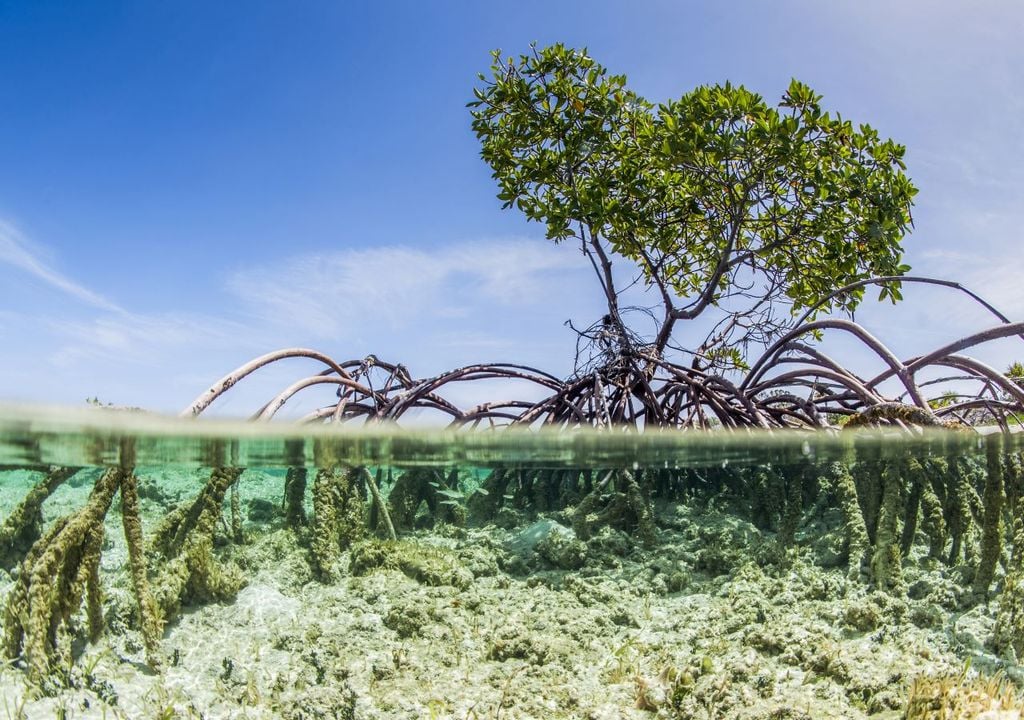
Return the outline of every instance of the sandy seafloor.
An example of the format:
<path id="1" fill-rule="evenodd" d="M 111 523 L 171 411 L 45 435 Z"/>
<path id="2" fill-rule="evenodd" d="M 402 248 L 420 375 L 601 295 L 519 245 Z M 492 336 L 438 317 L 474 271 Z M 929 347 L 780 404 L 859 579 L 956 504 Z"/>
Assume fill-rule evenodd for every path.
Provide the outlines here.
<path id="1" fill-rule="evenodd" d="M 906 564 L 903 596 L 873 592 L 838 564 L 840 518 L 835 510 L 803 519 L 796 549 L 780 551 L 774 537 L 711 503 L 661 506 L 657 545 L 645 548 L 624 533 L 607 529 L 585 544 L 575 539 L 559 512 L 531 519 L 503 511 L 499 527 L 440 527 L 407 535 L 399 551 L 424 556 L 429 569 L 417 580 L 397 569 L 350 568 L 351 552 L 343 554 L 337 581 L 326 585 L 314 580 L 307 551 L 273 513 L 281 493 L 282 474 L 248 471 L 243 477 L 243 512 L 261 521 L 246 523 L 247 544 L 224 550 L 247 571 L 249 582 L 233 603 L 189 608 L 167 627 L 163 644 L 166 666 L 159 674 L 144 666 L 141 636 L 130 627 L 135 610 L 123 564 L 126 553 L 117 506 L 110 512 L 103 560 L 107 633 L 97 645 L 84 646 L 76 662 L 75 686 L 49 698 L 28 690 L 21 672 L 9 663 L 0 670 L 0 718 L 308 718 L 409 719 L 644 718 L 900 718 L 910 680 L 920 674 L 996 670 L 999 662 L 986 650 L 994 624 L 995 602 L 969 604 L 954 569 L 928 565 L 915 554 Z M 200 489 L 204 473 L 140 472 L 147 532 L 170 504 Z M 81 502 L 91 484 L 79 476 L 46 502 L 48 520 Z M 27 488 L 9 475 L 0 486 L 0 512 L 11 509 Z M 1019 683 L 1024 676 L 1020 666 L 1002 670 Z M 1 575 L 0 595 L 7 595 L 12 579 Z"/>

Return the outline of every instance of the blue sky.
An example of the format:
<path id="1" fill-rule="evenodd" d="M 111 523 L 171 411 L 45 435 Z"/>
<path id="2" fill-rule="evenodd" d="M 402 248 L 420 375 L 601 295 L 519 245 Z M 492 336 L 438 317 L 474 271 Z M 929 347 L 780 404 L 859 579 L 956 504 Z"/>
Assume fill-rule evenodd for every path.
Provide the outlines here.
<path id="1" fill-rule="evenodd" d="M 561 374 L 570 370 L 573 339 L 564 320 L 588 322 L 601 314 L 597 289 L 578 253 L 544 242 L 542 228 L 501 207 L 472 133 L 465 105 L 493 47 L 519 54 L 533 41 L 582 46 L 651 101 L 669 100 L 702 83 L 732 80 L 775 100 L 795 76 L 825 96 L 825 105 L 907 145 L 909 172 L 921 189 L 905 256 L 915 271 L 964 281 L 1018 319 L 1024 318 L 1024 256 L 1019 231 L 1024 210 L 1024 7 L 1016 2 L 850 2 L 311 3 L 0 2 L 0 400 L 80 403 L 87 397 L 175 412 L 225 371 L 262 351 L 290 345 L 311 346 L 342 358 L 375 354 L 405 362 L 417 376 L 476 361 L 507 360 L 536 364 Z M 858 318 L 902 355 L 918 354 L 990 321 L 947 292 L 908 289 L 903 306 L 864 307 Z M 220 411 L 244 414 L 299 369 L 273 371 Z M 980 356 L 1000 366 L 1024 352 L 1008 343 L 984 350 Z"/>

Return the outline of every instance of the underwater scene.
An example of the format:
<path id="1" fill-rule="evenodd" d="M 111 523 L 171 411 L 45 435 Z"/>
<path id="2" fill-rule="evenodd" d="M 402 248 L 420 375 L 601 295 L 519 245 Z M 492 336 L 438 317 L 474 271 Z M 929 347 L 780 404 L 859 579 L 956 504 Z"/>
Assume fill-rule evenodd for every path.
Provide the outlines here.
<path id="1" fill-rule="evenodd" d="M 0 718 L 442 718 L 510 720 L 532 718 L 1019 718 L 1024 651 L 1024 445 L 1019 436 L 942 430 L 913 434 L 863 430 L 832 433 L 409 431 L 173 420 L 135 413 L 96 410 L 54 412 L 8 408 L 0 416 L 0 596 L 4 661 L 0 675 Z"/>

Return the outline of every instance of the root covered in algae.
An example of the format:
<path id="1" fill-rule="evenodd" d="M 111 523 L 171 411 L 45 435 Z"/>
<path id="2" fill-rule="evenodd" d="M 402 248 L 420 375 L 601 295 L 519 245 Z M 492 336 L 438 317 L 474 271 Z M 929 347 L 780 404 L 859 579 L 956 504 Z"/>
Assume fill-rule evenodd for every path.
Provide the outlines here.
<path id="1" fill-rule="evenodd" d="M 992 678 L 976 677 L 968 680 L 966 672 L 958 675 L 947 675 L 936 677 L 918 677 L 911 685 L 907 707 L 903 716 L 904 720 L 1018 720 L 1024 715 L 1024 700 L 1019 695 L 1013 685 L 1002 678 Z"/>
<path id="2" fill-rule="evenodd" d="M 30 680 L 45 684 L 58 658 L 69 658 L 72 617 L 81 606 L 84 595 L 88 606 L 89 636 L 95 640 L 102 628 L 98 569 L 103 539 L 103 521 L 127 471 L 119 468 L 107 469 L 96 482 L 84 507 L 72 514 L 59 519 L 41 539 L 33 545 L 22 564 L 18 579 L 8 598 L 4 614 L 4 648 L 8 658 L 23 658 Z"/>
<path id="3" fill-rule="evenodd" d="M 633 472 L 626 470 L 608 472 L 581 501 L 575 508 L 572 518 L 573 530 L 581 540 L 587 540 L 601 527 L 605 526 L 632 531 L 645 546 L 655 541 L 655 527 L 652 503 Z"/>
<path id="4" fill-rule="evenodd" d="M 398 477 L 390 491 L 387 501 L 387 510 L 393 523 L 393 529 L 401 531 L 414 529 L 418 518 L 422 518 L 421 508 L 426 507 L 426 517 L 432 524 L 439 523 L 464 524 L 466 509 L 461 505 L 448 503 L 445 491 L 455 490 L 459 474 L 456 468 L 446 477 L 439 468 L 417 467 L 405 470 Z"/>
<path id="5" fill-rule="evenodd" d="M 337 577 L 336 565 L 342 552 L 365 535 L 369 526 L 382 525 L 389 539 L 396 540 L 396 534 L 387 505 L 383 499 L 377 481 L 365 466 L 346 468 L 331 467 L 319 469 L 313 483 L 313 513 L 310 548 L 313 567 L 319 579 L 330 582 Z M 303 502 L 306 483 L 306 469 L 292 467 L 288 472 L 285 485 L 285 509 L 288 526 L 299 530 L 306 522 Z M 367 490 L 372 500 L 369 515 L 366 503 Z"/>
<path id="6" fill-rule="evenodd" d="M 886 590 L 902 588 L 900 540 L 898 533 L 900 518 L 904 509 L 901 499 L 902 468 L 897 463 L 888 463 L 882 473 L 882 497 L 875 534 L 875 546 L 871 561 L 872 577 L 877 587 Z"/>
<path id="7" fill-rule="evenodd" d="M 139 504 L 138 481 L 131 467 L 109 468 L 96 481 L 83 508 L 56 520 L 46 533 L 33 544 L 26 555 L 4 611 L 4 649 L 8 658 L 22 658 L 30 679 L 48 689 L 59 668 L 69 667 L 75 616 L 85 602 L 88 637 L 94 641 L 102 634 L 103 622 L 99 567 L 104 535 L 104 520 L 120 490 L 122 522 L 128 551 L 128 566 L 148 663 L 157 668 L 160 664 L 159 648 L 164 622 L 186 600 L 220 600 L 232 597 L 245 582 L 237 570 L 221 568 L 212 555 L 213 533 L 221 516 L 224 494 L 242 472 L 238 469 L 215 470 L 199 497 L 169 514 L 157 532 L 152 549 L 162 559 L 154 583 L 149 582 Z M 46 497 L 42 487 L 58 485 L 74 471 L 52 472 L 37 489 L 36 497 Z"/>
<path id="8" fill-rule="evenodd" d="M 830 484 L 839 501 L 845 524 L 844 538 L 848 560 L 848 576 L 852 579 L 859 578 L 869 544 L 869 540 L 864 518 L 858 505 L 856 485 L 847 465 L 842 462 L 831 462 L 826 467 L 826 479 Z"/>
<path id="9" fill-rule="evenodd" d="M 361 490 L 362 473 L 356 468 L 323 468 L 318 471 L 313 486 L 313 502 L 314 514 L 312 528 L 311 552 L 315 571 L 322 580 L 331 581 L 337 576 L 336 564 L 341 551 L 362 537 L 365 531 L 365 505 Z"/>
<path id="10" fill-rule="evenodd" d="M 936 493 L 932 482 L 926 481 L 922 486 L 919 498 L 921 517 L 921 525 L 929 540 L 929 547 L 928 558 L 935 560 L 940 560 L 947 539 L 946 524 L 941 501 Z"/>
<path id="11" fill-rule="evenodd" d="M 383 524 L 386 532 L 389 539 L 393 541 L 397 539 L 395 528 L 388 508 L 382 497 L 379 487 L 379 479 L 381 472 L 378 468 L 377 478 L 370 474 L 369 470 L 364 467 L 361 471 L 373 499 L 373 508 L 380 516 L 380 520 Z"/>
<path id="12" fill-rule="evenodd" d="M 292 467 L 287 470 L 284 491 L 284 509 L 286 522 L 289 527 L 296 529 L 306 526 L 307 520 L 304 503 L 307 480 L 307 469 L 303 467 Z"/>
<path id="13" fill-rule="evenodd" d="M 919 569 L 957 564 L 949 580 L 982 595 L 1002 589 L 993 645 L 1008 660 L 1024 656 L 1024 506 L 1019 458 L 990 442 L 984 455 L 956 454 L 943 447 L 933 455 L 886 454 L 871 446 L 851 446 L 846 454 L 752 466 L 577 471 L 495 470 L 487 482 L 491 492 L 455 496 L 459 478 L 434 469 L 401 473 L 405 501 L 398 503 L 405 528 L 422 524 L 423 504 L 434 495 L 459 501 L 473 521 L 475 506 L 486 516 L 508 515 L 521 520 L 532 512 L 554 514 L 560 523 L 572 522 L 579 540 L 599 549 L 620 535 L 624 556 L 631 544 L 650 544 L 689 524 L 688 515 L 661 512 L 661 508 L 712 500 L 720 508 L 740 508 L 786 544 L 807 547 L 820 540 L 830 563 L 844 563 L 850 577 L 864 574 L 880 590 L 898 594 L 916 578 Z M 170 511 L 152 535 L 147 563 L 139 505 L 139 482 L 129 468 L 104 472 L 82 509 L 55 522 L 29 552 L 7 607 L 5 647 L 9 656 L 22 658 L 34 679 L 57 678 L 69 655 L 77 616 L 93 638 L 103 626 L 98 570 L 104 519 L 118 491 L 128 552 L 127 566 L 149 664 L 157 666 L 163 625 L 184 603 L 231 600 L 245 582 L 240 570 L 214 555 L 214 541 L 237 539 L 241 513 L 226 493 L 237 490 L 243 471 L 235 467 L 215 469 L 198 495 Z M 304 544 L 308 539 L 314 567 L 321 579 L 335 579 L 342 551 L 349 548 L 353 575 L 391 567 L 427 585 L 469 586 L 473 577 L 450 551 L 393 540 L 394 528 L 377 480 L 367 467 L 346 467 L 334 460 L 311 477 L 313 514 L 305 518 L 304 501 L 308 471 L 296 466 L 285 480 L 284 514 Z M 370 539 L 374 529 L 393 541 Z M 284 542 L 296 542 L 296 535 L 283 531 Z M 48 477 L 37 487 L 62 482 Z M 438 498 L 439 513 L 451 507 Z M 824 525 L 826 536 L 813 536 Z"/>
<path id="14" fill-rule="evenodd" d="M 139 612 L 139 622 L 146 651 L 147 660 L 152 667 L 160 666 L 159 649 L 164 623 L 162 612 L 150 590 L 139 507 L 138 482 L 134 473 L 127 473 L 122 477 L 121 488 L 122 518 L 123 527 L 128 549 L 130 574 Z"/>
<path id="15" fill-rule="evenodd" d="M 1000 597 L 995 634 L 996 649 L 1010 661 L 1019 662 L 1024 658 L 1024 497 L 1017 498 L 1014 525 L 1014 549 L 1004 582 L 1003 591 Z"/>
<path id="16" fill-rule="evenodd" d="M 175 614 L 184 602 L 220 601 L 233 598 L 246 582 L 238 568 L 220 564 L 213 555 L 213 540 L 217 525 L 222 516 L 224 497 L 228 490 L 238 479 L 242 472 L 240 468 L 221 468 L 213 471 L 203 490 L 192 502 L 183 504 L 170 513 L 156 531 L 151 548 L 161 559 L 160 567 L 153 584 L 153 590 L 157 603 L 166 617 Z"/>
<path id="17" fill-rule="evenodd" d="M 429 586 L 451 586 L 461 589 L 468 588 L 474 577 L 453 554 L 442 548 L 428 546 L 406 541 L 384 541 L 372 539 L 355 544 L 352 548 L 350 570 L 353 575 L 360 576 L 379 569 L 397 569 L 407 576 Z"/>
<path id="18" fill-rule="evenodd" d="M 9 570 L 21 562 L 32 545 L 40 537 L 42 525 L 42 504 L 55 490 L 74 475 L 80 469 L 71 467 L 51 467 L 43 480 L 33 487 L 28 494 L 0 526 L 0 567 Z"/>
<path id="19" fill-rule="evenodd" d="M 1002 552 L 1002 518 L 1004 491 L 1002 460 L 998 438 L 989 438 L 986 444 L 986 477 L 983 501 L 984 507 L 979 563 L 974 581 L 974 592 L 979 595 L 987 595 L 995 573 L 995 569 Z"/>
<path id="20" fill-rule="evenodd" d="M 231 533 L 233 542 L 240 544 L 244 542 L 242 527 L 241 504 L 238 478 L 230 487 L 230 505 Z"/>

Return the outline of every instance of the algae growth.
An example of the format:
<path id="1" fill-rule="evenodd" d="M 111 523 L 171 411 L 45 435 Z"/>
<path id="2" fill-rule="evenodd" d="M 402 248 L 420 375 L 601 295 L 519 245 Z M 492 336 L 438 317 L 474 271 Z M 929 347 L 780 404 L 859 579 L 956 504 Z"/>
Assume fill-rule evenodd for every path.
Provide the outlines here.
<path id="1" fill-rule="evenodd" d="M 219 438 L 204 446 L 209 465 L 150 461 L 167 453 L 160 441 L 140 436 L 93 438 L 118 448 L 107 466 L 10 462 L 0 473 L 3 625 L 7 663 L 0 672 L 0 693 L 11 717 L 480 718 L 847 718 L 1014 717 L 1019 710 L 1024 630 L 1024 465 L 1016 438 L 948 433 L 910 440 L 849 433 L 834 439 L 723 442 L 718 452 L 675 435 L 658 448 L 612 438 L 600 454 L 578 439 L 576 454 L 555 456 L 540 436 L 466 462 L 467 440 L 443 435 L 450 461 L 427 439 L 405 435 L 403 452 L 366 436 L 335 447 L 323 437 L 282 440 L 276 457 L 262 442 L 263 465 L 242 467 L 253 447 Z"/>

